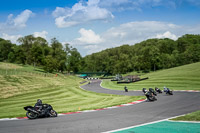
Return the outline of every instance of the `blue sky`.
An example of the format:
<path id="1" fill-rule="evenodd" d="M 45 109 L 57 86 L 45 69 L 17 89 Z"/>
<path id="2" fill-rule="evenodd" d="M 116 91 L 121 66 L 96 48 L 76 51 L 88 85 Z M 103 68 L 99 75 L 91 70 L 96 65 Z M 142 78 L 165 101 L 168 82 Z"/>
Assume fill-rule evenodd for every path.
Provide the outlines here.
<path id="1" fill-rule="evenodd" d="M 10 40 L 14 43 L 16 43 L 17 38 L 31 34 L 36 37 L 41 36 L 50 42 L 51 38 L 55 37 L 63 44 L 68 43 L 74 47 L 76 47 L 82 56 L 103 50 L 104 49 L 119 46 L 123 44 L 127 44 L 134 45 L 134 44 L 150 38 L 170 38 L 174 40 L 185 34 L 200 34 L 200 0 L 7 0 L 1 1 L 0 8 L 0 37 L 5 39 Z"/>

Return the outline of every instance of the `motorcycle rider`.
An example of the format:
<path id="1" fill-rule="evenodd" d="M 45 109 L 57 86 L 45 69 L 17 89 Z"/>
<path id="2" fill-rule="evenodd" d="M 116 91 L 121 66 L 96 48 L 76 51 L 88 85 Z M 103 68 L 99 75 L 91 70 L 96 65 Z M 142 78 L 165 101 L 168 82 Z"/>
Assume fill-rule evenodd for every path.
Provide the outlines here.
<path id="1" fill-rule="evenodd" d="M 147 92 L 146 88 L 143 88 L 142 92 L 143 90 L 143 93 L 145 93 Z"/>
<path id="2" fill-rule="evenodd" d="M 164 92 L 168 93 L 167 92 L 170 90 L 168 88 L 164 86 Z"/>
<path id="3" fill-rule="evenodd" d="M 128 88 L 125 86 L 124 88 L 125 92 L 128 92 Z"/>
<path id="4" fill-rule="evenodd" d="M 159 93 L 163 93 L 162 92 L 158 87 L 155 87 L 155 91 Z"/>
<path id="5" fill-rule="evenodd" d="M 153 88 L 149 88 L 149 90 L 153 95 L 157 96 L 157 95 Z"/>
<path id="6" fill-rule="evenodd" d="M 37 101 L 34 107 L 37 111 L 41 112 L 43 110 L 43 106 L 42 101 L 43 100 L 37 99 Z"/>
<path id="7" fill-rule="evenodd" d="M 155 91 L 158 91 L 159 90 L 158 87 L 155 87 Z"/>
<path id="8" fill-rule="evenodd" d="M 155 91 L 151 88 L 149 88 L 149 91 L 153 93 Z"/>
<path id="9" fill-rule="evenodd" d="M 50 112 L 48 108 L 45 108 L 43 104 L 42 105 L 42 100 L 38 99 L 36 104 L 35 104 L 34 108 L 38 109 L 36 110 L 38 111 L 43 115 L 46 117 L 48 116 Z"/>
<path id="10" fill-rule="evenodd" d="M 169 88 L 165 87 L 164 88 L 164 92 L 166 92 L 166 94 L 173 95 L 173 93 Z"/>

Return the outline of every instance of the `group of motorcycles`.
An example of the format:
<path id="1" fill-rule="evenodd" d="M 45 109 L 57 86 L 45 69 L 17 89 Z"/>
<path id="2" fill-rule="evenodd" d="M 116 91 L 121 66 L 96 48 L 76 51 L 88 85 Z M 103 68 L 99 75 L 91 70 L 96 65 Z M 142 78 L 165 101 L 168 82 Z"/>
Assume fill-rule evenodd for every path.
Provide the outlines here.
<path id="1" fill-rule="evenodd" d="M 156 97 L 158 93 L 162 93 L 162 90 L 156 87 L 155 86 L 155 91 L 153 88 L 149 88 L 149 90 L 145 89 L 147 88 L 143 88 L 143 90 L 142 90 L 144 94 L 149 101 L 155 101 L 158 99 Z M 168 95 L 173 95 L 173 91 L 168 88 L 164 87 L 164 92 Z"/>
<path id="2" fill-rule="evenodd" d="M 57 113 L 50 104 L 41 104 L 43 103 L 39 104 L 43 107 L 39 108 L 37 106 L 31 107 L 33 106 L 27 106 L 23 108 L 28 112 L 26 112 L 26 116 L 30 119 L 42 118 L 47 117 L 57 117 Z M 154 96 L 157 96 L 157 93 L 162 93 L 162 90 L 156 87 L 155 90 L 153 88 L 149 88 L 149 90 L 148 90 L 145 88 L 143 88 L 144 95 L 146 96 L 149 101 L 154 101 L 158 99 Z M 173 95 L 173 92 L 168 88 L 164 87 L 164 92 L 169 95 Z M 39 99 L 38 99 L 38 100 L 42 101 Z"/>

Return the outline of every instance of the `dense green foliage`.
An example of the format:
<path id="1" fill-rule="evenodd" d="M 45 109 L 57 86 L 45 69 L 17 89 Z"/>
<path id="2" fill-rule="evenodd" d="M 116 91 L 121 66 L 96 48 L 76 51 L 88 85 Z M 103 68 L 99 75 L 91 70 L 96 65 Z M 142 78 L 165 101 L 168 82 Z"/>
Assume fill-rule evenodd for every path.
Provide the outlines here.
<path id="1" fill-rule="evenodd" d="M 84 58 L 85 65 L 84 70 L 87 71 L 102 71 L 109 72 L 114 74 L 119 73 L 125 73 L 133 71 L 147 71 L 145 72 L 175 67 L 200 61 L 200 35 L 184 35 L 176 41 L 169 39 L 149 39 L 140 43 L 133 45 L 125 45 L 118 47 L 109 49 L 96 53 L 89 55 Z"/>
<path id="2" fill-rule="evenodd" d="M 68 71 L 78 72 L 82 71 L 89 72 L 106 72 L 114 74 L 119 73 L 125 73 L 133 71 L 142 71 L 146 72 L 175 67 L 200 61 L 200 35 L 185 35 L 181 37 L 176 41 L 169 39 L 149 39 L 140 43 L 133 45 L 123 45 L 119 47 L 107 49 L 97 53 L 94 53 L 83 58 L 81 56 L 77 49 L 72 47 L 67 44 L 66 43 L 64 47 L 59 41 L 54 38 L 52 39 L 50 45 L 44 38 L 38 37 L 36 38 L 31 35 L 17 39 L 20 45 L 11 44 L 11 42 L 0 38 L 0 61 L 14 62 L 16 63 L 27 64 L 35 66 L 43 66 L 45 70 L 49 72 L 56 71 Z"/>
<path id="3" fill-rule="evenodd" d="M 34 67 L 37 66 L 42 66 L 47 72 L 58 71 L 62 71 L 60 72 L 67 71 L 73 71 L 75 72 L 79 70 L 79 65 L 76 65 L 76 64 L 80 62 L 81 58 L 80 54 L 77 50 L 77 49 L 73 48 L 67 44 L 65 44 L 65 47 L 55 38 L 52 39 L 50 45 L 44 38 L 38 37 L 36 38 L 31 35 L 27 35 L 29 36 L 22 37 L 18 39 L 19 44 L 21 45 L 12 44 L 9 40 L 5 40 L 0 38 L 0 61 L 4 61 L 13 63 L 26 64 L 33 65 Z M 74 64 L 76 67 L 75 69 Z"/>

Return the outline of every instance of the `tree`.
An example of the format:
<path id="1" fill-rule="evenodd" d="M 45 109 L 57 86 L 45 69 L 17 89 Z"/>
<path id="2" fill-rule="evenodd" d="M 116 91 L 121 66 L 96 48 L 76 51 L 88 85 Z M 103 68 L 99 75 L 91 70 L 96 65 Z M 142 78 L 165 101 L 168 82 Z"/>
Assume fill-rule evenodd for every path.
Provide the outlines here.
<path id="1" fill-rule="evenodd" d="M 80 61 L 81 63 L 81 58 L 82 58 L 80 54 L 77 50 L 76 48 L 72 48 L 70 52 L 69 63 L 68 70 L 73 71 L 75 73 L 79 71 L 81 66 Z"/>
<path id="2" fill-rule="evenodd" d="M 8 61 L 12 63 L 15 61 L 15 54 L 13 52 L 9 52 L 8 57 Z"/>
<path id="3" fill-rule="evenodd" d="M 58 52 L 62 51 L 63 47 L 61 43 L 55 38 L 54 38 L 52 39 L 51 40 L 51 47 L 53 51 L 52 52 L 52 57 L 57 58 L 58 58 L 58 57 L 60 53 Z"/>
<path id="4" fill-rule="evenodd" d="M 26 60 L 26 56 L 24 50 L 21 45 L 16 47 L 15 47 L 14 51 L 16 59 L 15 58 L 15 62 L 21 64 L 25 64 Z"/>
<path id="5" fill-rule="evenodd" d="M 0 61 L 3 61 L 8 60 L 8 56 L 10 52 L 13 52 L 12 46 L 13 48 L 14 44 L 12 44 L 9 40 L 5 40 L 0 38 Z"/>
<path id="6" fill-rule="evenodd" d="M 158 48 L 159 47 L 154 46 L 153 48 L 152 46 L 149 52 L 150 58 L 151 58 L 151 62 L 153 67 L 152 67 L 155 72 L 157 67 L 158 68 L 159 68 L 159 64 L 160 60 L 159 56 L 160 52 Z"/>
<path id="7" fill-rule="evenodd" d="M 35 40 L 36 39 L 32 36 L 34 35 L 27 35 L 29 36 L 21 37 L 17 40 L 20 44 L 21 43 L 22 48 L 23 48 L 26 59 L 25 62 L 27 64 L 32 64 L 31 59 L 31 53 L 30 49 L 31 49 L 33 44 Z"/>
<path id="8" fill-rule="evenodd" d="M 56 69 L 57 62 L 56 61 L 50 54 L 49 56 L 47 56 L 44 60 L 44 65 L 45 63 L 44 67 L 44 70 L 51 73 Z"/>
<path id="9" fill-rule="evenodd" d="M 42 64 L 42 61 L 44 57 L 43 55 L 43 51 L 41 47 L 42 46 L 37 45 L 33 45 L 30 51 L 32 52 L 30 52 L 31 54 L 31 59 L 34 65 L 34 67 L 38 64 Z"/>
<path id="10" fill-rule="evenodd" d="M 191 44 L 184 53 L 185 58 L 186 56 L 186 60 L 187 62 L 185 63 L 189 63 L 187 64 L 196 62 L 200 61 L 200 44 Z"/>

